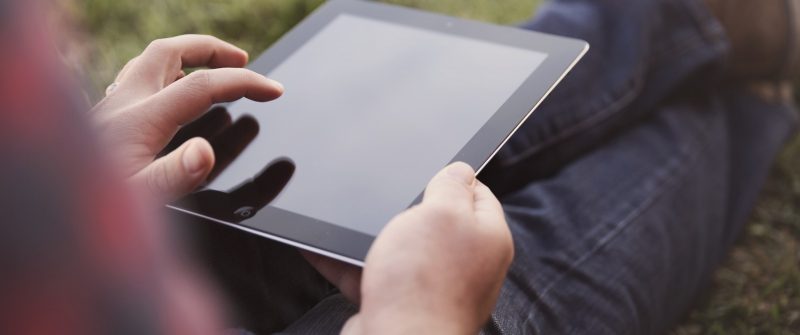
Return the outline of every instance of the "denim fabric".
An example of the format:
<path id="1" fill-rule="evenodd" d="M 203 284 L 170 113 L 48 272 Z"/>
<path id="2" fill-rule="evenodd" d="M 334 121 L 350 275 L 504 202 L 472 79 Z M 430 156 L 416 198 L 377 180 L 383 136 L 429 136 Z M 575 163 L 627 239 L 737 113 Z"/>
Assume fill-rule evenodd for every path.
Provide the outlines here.
<path id="1" fill-rule="evenodd" d="M 658 112 L 642 124 L 626 132 L 600 148 L 571 163 L 554 178 L 530 184 L 522 190 L 504 197 L 503 201 L 515 240 L 517 254 L 486 334 L 663 334 L 684 316 L 696 296 L 706 287 L 714 268 L 723 257 L 745 221 L 772 159 L 795 123 L 781 106 L 768 106 L 734 87 L 715 96 L 690 97 L 672 100 L 658 108 Z"/>
<path id="2" fill-rule="evenodd" d="M 588 55 L 509 142 L 480 177 L 501 197 L 515 240 L 516 256 L 491 321 L 483 331 L 487 334 L 659 334 L 673 327 L 687 312 L 694 298 L 706 287 L 715 266 L 722 259 L 745 222 L 776 153 L 793 130 L 797 120 L 791 107 L 766 103 L 749 94 L 742 83 L 723 81 L 720 69 L 727 54 L 727 42 L 722 29 L 699 0 L 558 0 L 547 3 L 525 28 L 585 39 L 593 46 Z M 344 321 L 357 310 L 337 294 L 324 300 L 285 332 L 304 334 L 337 333 Z"/>
<path id="3" fill-rule="evenodd" d="M 567 163 L 592 149 L 602 145 L 609 139 L 655 112 L 664 99 L 681 92 L 715 86 L 718 70 L 727 47 L 722 29 L 698 0 L 644 0 L 634 1 L 604 0 L 594 1 L 563 0 L 550 2 L 539 10 L 537 17 L 528 23 L 523 24 L 523 28 L 583 39 L 592 45 L 587 55 L 518 132 L 501 150 L 482 177 L 497 192 L 503 194 L 525 186 L 533 180 L 550 177 Z"/>
<path id="4" fill-rule="evenodd" d="M 743 226 L 774 157 L 797 123 L 792 108 L 767 104 L 753 97 L 735 83 L 721 82 L 719 69 L 727 48 L 722 30 L 699 1 L 555 1 L 526 27 L 588 39 L 595 49 L 524 128 L 506 146 L 490 168 L 487 179 L 500 192 L 515 239 L 517 255 L 486 334 L 558 333 L 581 334 L 662 334 L 682 318 Z"/>

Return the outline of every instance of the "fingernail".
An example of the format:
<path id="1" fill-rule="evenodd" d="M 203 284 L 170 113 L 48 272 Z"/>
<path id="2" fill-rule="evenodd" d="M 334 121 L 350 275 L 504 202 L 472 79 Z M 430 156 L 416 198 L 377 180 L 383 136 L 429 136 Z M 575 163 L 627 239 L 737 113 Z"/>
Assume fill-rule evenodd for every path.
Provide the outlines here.
<path id="1" fill-rule="evenodd" d="M 475 178 L 475 173 L 473 169 L 465 163 L 459 162 L 451 165 L 447 168 L 446 173 L 450 176 L 460 181 L 466 185 L 473 185 Z"/>
<path id="2" fill-rule="evenodd" d="M 184 153 L 183 158 L 183 164 L 186 171 L 191 174 L 196 174 L 202 172 L 205 166 L 205 164 L 202 151 L 199 145 L 195 143 L 191 143 Z"/>

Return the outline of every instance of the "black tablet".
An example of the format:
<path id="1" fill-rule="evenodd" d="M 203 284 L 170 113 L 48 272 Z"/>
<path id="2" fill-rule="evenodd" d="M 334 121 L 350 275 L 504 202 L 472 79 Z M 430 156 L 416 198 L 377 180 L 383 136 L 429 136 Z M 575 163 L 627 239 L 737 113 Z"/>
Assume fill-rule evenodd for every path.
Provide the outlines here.
<path id="1" fill-rule="evenodd" d="M 390 5 L 354 0 L 336 0 L 327 2 L 251 64 L 249 68 L 282 82 L 287 90 L 276 102 L 260 103 L 243 100 L 227 105 L 227 111 L 215 110 L 199 121 L 210 125 L 191 125 L 186 128 L 214 129 L 211 140 L 217 154 L 218 165 L 206 187 L 169 207 L 176 210 L 361 266 L 374 239 L 390 219 L 418 201 L 428 181 L 441 169 L 453 161 L 464 161 L 479 172 L 588 49 L 586 42 L 513 28 L 474 22 Z"/>

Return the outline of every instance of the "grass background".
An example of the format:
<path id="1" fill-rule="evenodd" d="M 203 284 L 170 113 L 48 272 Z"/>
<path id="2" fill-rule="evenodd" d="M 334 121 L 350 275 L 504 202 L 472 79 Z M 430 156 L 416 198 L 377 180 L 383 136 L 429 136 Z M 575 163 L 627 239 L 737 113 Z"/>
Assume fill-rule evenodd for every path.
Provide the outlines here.
<path id="1" fill-rule="evenodd" d="M 726 263 L 718 271 L 713 285 L 684 323 L 674 331 L 674 335 L 703 334 L 800 334 L 800 140 L 795 140 L 784 152 L 775 167 L 751 222 Z M 77 25 L 84 28 L 88 38 L 66 53 L 85 72 L 91 96 L 97 98 L 127 60 L 135 56 L 153 39 L 187 33 L 212 34 L 234 43 L 256 56 L 323 1 L 315 0 L 78 0 L 64 3 L 62 12 L 77 21 Z M 518 22 L 531 16 L 540 0 L 389 0 L 391 2 L 464 17 L 505 24 Z"/>

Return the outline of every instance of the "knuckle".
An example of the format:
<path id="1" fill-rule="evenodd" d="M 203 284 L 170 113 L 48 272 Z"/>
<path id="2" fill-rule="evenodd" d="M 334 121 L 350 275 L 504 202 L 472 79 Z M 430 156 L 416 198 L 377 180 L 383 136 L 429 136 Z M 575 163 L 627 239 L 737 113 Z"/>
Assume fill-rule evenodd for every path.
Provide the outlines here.
<path id="1" fill-rule="evenodd" d="M 171 178 L 165 165 L 163 164 L 159 164 L 152 169 L 146 176 L 146 180 L 145 181 L 147 188 L 154 192 L 162 193 L 168 191 L 172 186 L 171 182 Z"/>
<path id="2" fill-rule="evenodd" d="M 133 64 L 139 59 L 140 59 L 141 56 L 135 56 L 129 60 L 126 64 L 126 66 L 129 66 Z"/>
<path id="3" fill-rule="evenodd" d="M 232 68 L 231 70 L 235 71 L 242 80 L 249 83 L 252 82 L 258 82 L 258 81 L 262 76 L 255 72 L 251 70 L 247 69 L 242 69 Z"/>
<path id="4" fill-rule="evenodd" d="M 187 85 L 190 85 L 192 90 L 199 92 L 203 92 L 207 91 L 210 87 L 210 76 L 211 78 L 210 70 L 198 70 L 191 73 L 184 78 L 183 79 Z"/>
<path id="5" fill-rule="evenodd" d="M 502 240 L 502 244 L 501 250 L 507 261 L 510 262 L 514 257 L 514 253 L 515 251 L 513 239 L 510 234 L 505 234 L 505 238 Z"/>
<path id="6" fill-rule="evenodd" d="M 462 190 L 470 190 L 467 186 L 462 183 L 451 178 L 439 178 L 434 181 L 434 185 L 441 188 L 445 189 Z"/>
<path id="7" fill-rule="evenodd" d="M 514 256 L 514 243 L 513 238 L 505 222 L 498 222 L 496 227 L 490 230 L 491 232 L 488 237 L 498 254 L 506 263 L 510 263 Z"/>
<path id="8" fill-rule="evenodd" d="M 144 51 L 147 53 L 154 53 L 158 54 L 170 52 L 171 48 L 171 44 L 169 38 L 162 38 L 151 41 Z"/>
<path id="9" fill-rule="evenodd" d="M 455 207 L 439 204 L 433 204 L 421 208 L 423 215 L 429 220 L 435 222 L 439 224 L 447 224 L 445 225 L 455 224 L 459 223 L 464 220 L 464 213 L 460 213 Z"/>
<path id="10" fill-rule="evenodd" d="M 513 242 L 512 242 L 508 244 L 506 251 L 506 264 L 510 264 L 513 260 L 515 257 L 515 250 Z"/>

